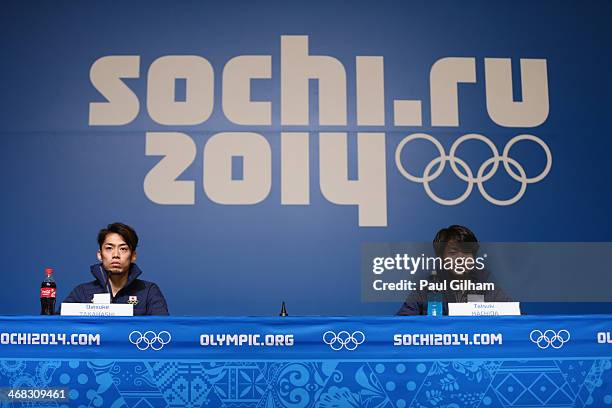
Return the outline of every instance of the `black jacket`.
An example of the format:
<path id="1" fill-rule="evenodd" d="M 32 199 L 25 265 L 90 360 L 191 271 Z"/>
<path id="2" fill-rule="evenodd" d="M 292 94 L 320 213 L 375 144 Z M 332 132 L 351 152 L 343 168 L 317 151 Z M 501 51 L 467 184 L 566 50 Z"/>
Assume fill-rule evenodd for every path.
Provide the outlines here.
<path id="1" fill-rule="evenodd" d="M 125 286 L 117 293 L 115 297 L 111 297 L 111 303 L 116 303 L 125 304 L 130 303 L 134 304 L 134 315 L 169 315 L 166 301 L 158 286 L 154 283 L 138 279 L 142 272 L 136 264 L 132 264 L 128 273 L 128 280 Z M 64 301 L 66 303 L 91 303 L 94 294 L 103 293 L 112 293 L 110 289 L 110 284 L 107 278 L 107 273 L 103 268 L 101 264 L 95 264 L 90 267 L 91 273 L 96 279 L 90 282 L 81 284 L 74 288 Z"/>

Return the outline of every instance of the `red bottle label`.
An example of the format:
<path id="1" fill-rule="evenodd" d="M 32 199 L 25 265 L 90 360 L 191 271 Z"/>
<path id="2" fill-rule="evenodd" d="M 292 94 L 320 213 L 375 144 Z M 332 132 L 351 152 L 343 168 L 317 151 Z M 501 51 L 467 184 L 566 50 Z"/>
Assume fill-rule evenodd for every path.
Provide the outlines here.
<path id="1" fill-rule="evenodd" d="M 40 297 L 41 298 L 56 298 L 56 288 L 41 288 Z"/>

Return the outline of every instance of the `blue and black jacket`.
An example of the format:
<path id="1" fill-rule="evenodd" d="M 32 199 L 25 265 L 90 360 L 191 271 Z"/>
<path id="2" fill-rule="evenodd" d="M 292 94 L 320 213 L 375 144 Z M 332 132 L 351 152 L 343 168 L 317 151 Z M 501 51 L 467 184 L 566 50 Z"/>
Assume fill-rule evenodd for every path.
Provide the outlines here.
<path id="1" fill-rule="evenodd" d="M 128 279 L 125 285 L 113 298 L 107 272 L 102 266 L 102 264 L 95 264 L 90 267 L 92 275 L 96 278 L 93 281 L 81 284 L 74 288 L 64 301 L 66 303 L 91 303 L 94 294 L 103 293 L 111 293 L 111 303 L 127 304 L 130 303 L 134 305 L 134 315 L 169 315 L 166 301 L 158 286 L 154 283 L 137 278 L 143 273 L 136 264 L 131 264 L 128 274 Z"/>

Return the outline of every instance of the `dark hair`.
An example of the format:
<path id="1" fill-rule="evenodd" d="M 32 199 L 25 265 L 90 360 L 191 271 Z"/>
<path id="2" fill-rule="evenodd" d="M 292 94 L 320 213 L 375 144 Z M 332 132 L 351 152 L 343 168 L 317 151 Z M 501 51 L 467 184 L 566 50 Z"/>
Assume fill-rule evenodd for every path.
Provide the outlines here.
<path id="1" fill-rule="evenodd" d="M 100 230 L 97 238 L 100 249 L 102 249 L 102 246 L 107 235 L 111 233 L 115 233 L 121 236 L 129 247 L 131 251 L 135 251 L 138 244 L 138 237 L 134 229 L 126 224 L 115 222 Z"/>
<path id="2" fill-rule="evenodd" d="M 461 243 L 465 245 L 461 245 L 466 252 L 470 252 L 475 256 L 479 248 L 478 241 L 474 233 L 469 228 L 459 225 L 452 225 L 447 228 L 440 229 L 433 240 L 434 251 L 438 257 L 444 257 L 444 253 L 446 246 L 449 242 L 456 243 Z"/>

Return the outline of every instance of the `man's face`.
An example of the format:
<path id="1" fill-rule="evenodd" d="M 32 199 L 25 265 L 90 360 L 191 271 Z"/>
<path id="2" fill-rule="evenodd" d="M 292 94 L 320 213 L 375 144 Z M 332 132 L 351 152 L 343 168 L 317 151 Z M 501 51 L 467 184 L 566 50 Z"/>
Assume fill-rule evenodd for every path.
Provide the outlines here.
<path id="1" fill-rule="evenodd" d="M 449 242 L 446 246 L 444 250 L 444 258 L 451 258 L 456 262 L 455 269 L 448 271 L 456 275 L 465 275 L 473 270 L 473 261 L 474 257 L 470 249 L 470 244 L 461 243 L 455 242 Z M 471 260 L 466 263 L 467 258 Z"/>
<path id="2" fill-rule="evenodd" d="M 131 250 L 121 235 L 114 233 L 109 233 L 106 236 L 101 248 L 97 254 L 105 270 L 112 274 L 122 274 L 128 272 L 131 264 L 136 261 L 136 253 L 131 251 Z"/>

